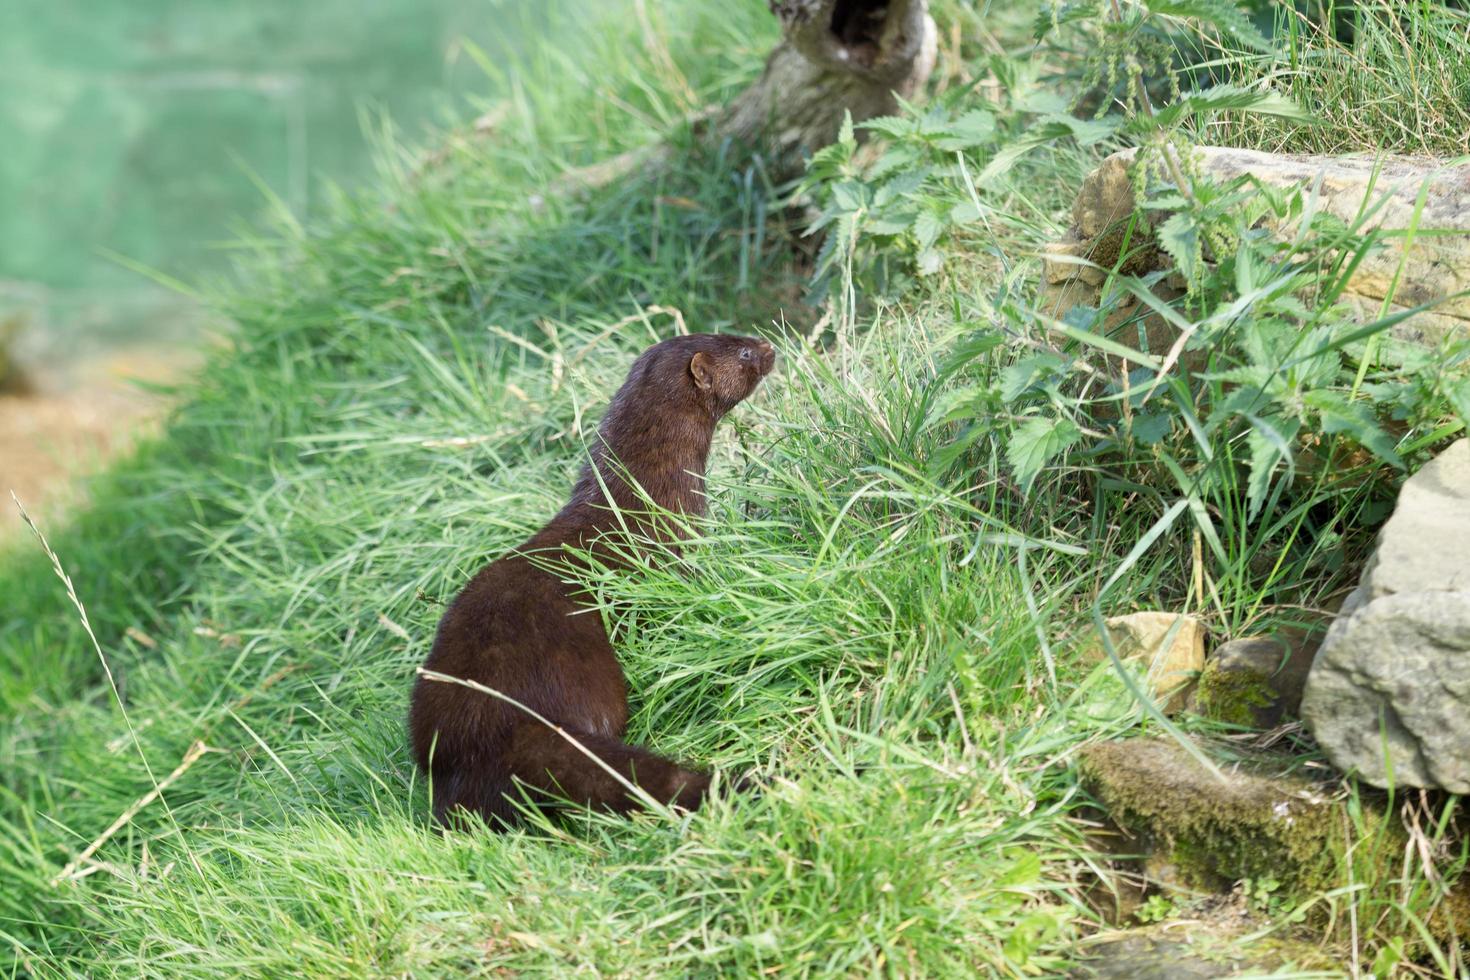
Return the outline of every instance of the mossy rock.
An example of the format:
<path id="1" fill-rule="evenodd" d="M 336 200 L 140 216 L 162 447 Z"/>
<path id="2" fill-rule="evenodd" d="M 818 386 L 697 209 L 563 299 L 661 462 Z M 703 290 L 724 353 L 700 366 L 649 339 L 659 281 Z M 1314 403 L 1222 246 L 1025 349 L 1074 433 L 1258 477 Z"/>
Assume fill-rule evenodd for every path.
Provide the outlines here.
<path id="1" fill-rule="evenodd" d="M 1201 714 L 1217 721 L 1242 727 L 1269 728 L 1279 722 L 1281 715 L 1277 693 L 1273 689 L 1269 677 L 1255 670 L 1233 669 L 1222 669 L 1217 659 L 1207 664 L 1199 679 L 1196 690 L 1196 703 Z"/>
<path id="2" fill-rule="evenodd" d="M 1342 964 L 1335 950 L 1324 950 L 1306 939 L 1272 936 L 1241 942 L 1244 933 L 1265 931 L 1272 923 L 1227 903 L 1215 909 L 1191 910 L 1185 919 L 1123 930 L 1094 938 L 1079 952 L 1078 963 L 1068 975 L 1071 980 L 1213 980 L 1245 976 L 1298 975 L 1304 971 L 1328 971 Z"/>
<path id="3" fill-rule="evenodd" d="M 1172 739 L 1135 739 L 1094 744 L 1083 751 L 1079 766 L 1084 783 L 1120 828 L 1168 851 L 1186 883 L 1213 891 L 1245 878 L 1272 878 L 1305 890 L 1318 890 L 1333 878 L 1334 854 L 1342 852 L 1341 812 L 1330 802 L 1322 785 L 1303 778 L 1237 768 L 1221 782 Z"/>
<path id="4" fill-rule="evenodd" d="M 1353 881 L 1363 887 L 1395 891 L 1409 837 L 1398 820 L 1371 799 L 1350 803 L 1335 786 L 1289 772 L 1293 758 L 1261 755 L 1219 761 L 1223 782 L 1173 739 L 1130 739 L 1093 744 L 1082 751 L 1077 767 L 1083 783 L 1117 828 L 1131 839 L 1129 850 L 1156 866 L 1168 865 L 1175 887 L 1222 893 L 1244 880 L 1271 881 L 1274 893 L 1284 899 L 1308 899 Z M 1470 931 L 1470 881 L 1462 880 L 1435 909 L 1427 924 L 1441 938 Z"/>

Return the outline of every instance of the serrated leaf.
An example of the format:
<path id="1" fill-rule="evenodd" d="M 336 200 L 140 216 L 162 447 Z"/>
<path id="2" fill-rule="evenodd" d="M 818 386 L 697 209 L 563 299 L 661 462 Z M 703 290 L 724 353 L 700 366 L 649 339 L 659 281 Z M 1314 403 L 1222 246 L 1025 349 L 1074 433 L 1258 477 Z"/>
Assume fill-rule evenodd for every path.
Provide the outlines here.
<path id="1" fill-rule="evenodd" d="M 990 111 L 983 109 L 974 109 L 955 120 L 947 126 L 945 134 L 936 140 L 936 144 L 940 149 L 950 152 L 968 149 L 987 144 L 994 138 L 996 129 L 994 116 Z"/>
<path id="2" fill-rule="evenodd" d="M 1153 117 L 1139 116 L 1129 123 L 1128 130 L 1136 132 L 1152 132 L 1158 127 L 1170 128 L 1193 116 L 1214 112 L 1231 110 L 1278 117 L 1305 124 L 1316 123 L 1316 118 L 1285 97 L 1270 91 L 1253 90 L 1226 84 L 1201 91 L 1187 93 L 1178 100 L 1156 111 Z"/>
<path id="3" fill-rule="evenodd" d="M 1136 416 L 1132 424 L 1132 435 L 1134 439 L 1146 445 L 1152 445 L 1161 441 L 1168 436 L 1172 429 L 1172 420 L 1167 414 L 1161 413 Z"/>
<path id="4" fill-rule="evenodd" d="M 928 169 L 918 173 L 918 164 L 925 158 L 920 151 L 907 144 L 894 144 L 867 169 L 867 177 L 871 180 L 878 180 L 896 173 L 903 177 L 911 174 L 917 177 L 916 187 L 928 176 Z"/>
<path id="5" fill-rule="evenodd" d="M 865 185 L 850 181 L 845 181 L 832 186 L 832 197 L 834 205 L 842 211 L 851 213 L 858 211 L 866 207 L 869 197 L 869 188 Z"/>
<path id="6" fill-rule="evenodd" d="M 962 367 L 999 346 L 1004 342 L 1004 335 L 994 329 L 983 328 L 971 334 L 959 343 L 955 347 L 945 359 L 939 372 L 941 377 L 951 375 Z M 967 322 L 964 326 L 974 326 Z"/>
<path id="7" fill-rule="evenodd" d="M 923 428 L 928 429 L 938 425 L 978 416 L 993 402 L 993 390 L 987 385 L 972 385 L 946 391 L 936 399 L 927 416 Z"/>
<path id="8" fill-rule="evenodd" d="M 863 230 L 865 234 L 872 236 L 893 236 L 907 231 L 913 226 L 915 215 L 911 212 L 871 218 L 864 223 Z"/>
<path id="9" fill-rule="evenodd" d="M 1096 6 L 1092 3 L 1067 2 L 1050 4 L 1039 12 L 1034 23 L 1034 39 L 1041 40 L 1053 29 L 1054 23 L 1059 26 L 1080 20 L 1085 20 L 1096 16 Z"/>
<path id="10" fill-rule="evenodd" d="M 916 261 L 917 272 L 922 276 L 931 275 L 939 271 L 943 264 L 943 256 L 937 249 L 929 248 L 921 251 L 918 255 Z"/>
<path id="11" fill-rule="evenodd" d="M 1153 210 L 1178 211 L 1188 206 L 1189 202 L 1182 194 L 1171 191 L 1155 195 L 1147 199 L 1143 205 L 1145 209 Z"/>
<path id="12" fill-rule="evenodd" d="M 1016 140 L 1003 147 L 983 170 L 977 179 L 979 183 L 987 183 L 1006 171 L 1034 148 L 1069 137 L 1084 146 L 1092 145 L 1115 134 L 1122 123 L 1111 116 L 1100 120 L 1084 120 L 1069 116 L 1055 114 L 1046 116 Z"/>
<path id="13" fill-rule="evenodd" d="M 1008 404 L 1013 402 L 1037 383 L 1055 375 L 1070 363 L 1066 358 L 1054 354 L 1042 353 L 1024 358 L 1006 367 L 1001 373 L 999 392 L 1002 403 Z"/>
<path id="14" fill-rule="evenodd" d="M 1188 17 L 1208 23 L 1225 35 L 1253 49 L 1264 52 L 1272 49 L 1271 43 L 1255 26 L 1247 15 L 1231 0 L 1147 0 L 1146 5 L 1152 13 L 1180 17 Z"/>
<path id="15" fill-rule="evenodd" d="M 887 115 L 870 118 L 857 125 L 857 127 L 894 138 L 898 138 L 909 135 L 914 131 L 915 127 L 912 120 L 902 116 Z"/>
<path id="16" fill-rule="evenodd" d="M 1157 234 L 1158 243 L 1174 260 L 1180 272 L 1192 286 L 1198 283 L 1200 272 L 1200 247 L 1199 228 L 1193 215 L 1188 212 L 1179 212 L 1174 214 L 1159 227 Z"/>
<path id="17" fill-rule="evenodd" d="M 1078 442 L 1083 434 L 1074 422 L 1063 418 L 1037 417 L 1026 420 L 1012 432 L 1006 447 L 1007 460 L 1023 492 L 1028 492 L 1039 474 L 1052 460 Z"/>
<path id="18" fill-rule="evenodd" d="M 940 218 L 932 212 L 925 211 L 918 214 L 913 227 L 913 232 L 921 251 L 930 250 L 943 230 L 944 226 Z"/>
<path id="19" fill-rule="evenodd" d="M 918 170 L 912 170 L 896 176 L 884 183 L 876 192 L 873 199 L 875 206 L 881 206 L 893 201 L 911 194 L 921 188 L 929 173 L 928 168 Z"/>
<path id="20" fill-rule="evenodd" d="M 955 462 L 975 443 L 993 432 L 992 426 L 984 422 L 978 422 L 965 428 L 954 442 L 942 448 L 929 459 L 927 466 L 930 473 L 941 473 Z"/>
<path id="21" fill-rule="evenodd" d="M 1290 444 L 1287 436 L 1283 435 L 1271 422 L 1253 415 L 1246 415 L 1252 426 L 1247 436 L 1247 444 L 1250 451 L 1250 460 L 1247 498 L 1248 506 L 1248 519 L 1253 520 L 1259 515 L 1269 490 L 1272 476 L 1278 464 L 1284 460 L 1290 461 Z M 1295 435 L 1296 426 L 1292 424 L 1291 431 Z"/>
<path id="22" fill-rule="evenodd" d="M 951 209 L 949 213 L 949 220 L 953 225 L 966 224 L 978 220 L 982 214 L 980 208 L 972 201 L 962 201 Z"/>
<path id="23" fill-rule="evenodd" d="M 1381 427 L 1365 403 L 1358 401 L 1349 401 L 1344 394 L 1327 390 L 1308 391 L 1303 397 L 1304 402 L 1319 413 L 1322 430 L 1328 434 L 1346 434 L 1380 459 L 1399 469 L 1405 468 L 1394 441 Z"/>
<path id="24" fill-rule="evenodd" d="M 1465 426 L 1470 427 L 1470 377 L 1463 377 L 1446 386 L 1446 395 L 1454 411 Z"/>

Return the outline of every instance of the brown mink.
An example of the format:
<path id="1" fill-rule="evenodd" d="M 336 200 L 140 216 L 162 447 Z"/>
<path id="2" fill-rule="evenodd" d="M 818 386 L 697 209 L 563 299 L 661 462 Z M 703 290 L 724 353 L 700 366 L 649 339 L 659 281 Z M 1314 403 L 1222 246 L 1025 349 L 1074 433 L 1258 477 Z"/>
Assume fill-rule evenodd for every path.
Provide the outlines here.
<path id="1" fill-rule="evenodd" d="M 570 500 L 548 524 L 518 548 L 480 570 L 446 608 L 424 669 L 487 686 L 530 708 L 564 730 L 614 770 L 659 801 L 693 809 L 709 788 L 709 777 L 622 740 L 628 718 L 624 676 L 598 613 L 577 590 L 545 567 L 545 559 L 568 562 L 567 549 L 585 549 L 614 564 L 630 545 L 628 530 L 670 542 L 678 532 L 649 518 L 647 500 L 668 512 L 698 515 L 705 513 L 704 474 L 713 431 L 720 418 L 751 393 L 774 364 L 774 349 L 764 340 L 728 335 L 688 335 L 659 342 L 639 356 L 608 406 Z M 416 762 L 430 777 L 434 816 L 449 824 L 458 810 L 479 815 L 494 828 L 512 824 L 518 783 L 539 800 L 558 799 L 622 812 L 638 803 L 618 780 L 557 733 L 512 704 L 463 686 L 419 676 L 413 689 L 408 725 Z"/>

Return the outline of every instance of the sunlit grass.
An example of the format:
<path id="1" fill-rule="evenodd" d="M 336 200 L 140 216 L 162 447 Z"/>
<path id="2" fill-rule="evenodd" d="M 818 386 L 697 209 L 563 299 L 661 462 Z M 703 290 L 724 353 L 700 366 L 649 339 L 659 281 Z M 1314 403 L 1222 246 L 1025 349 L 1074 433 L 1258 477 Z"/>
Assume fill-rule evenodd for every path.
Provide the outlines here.
<path id="1" fill-rule="evenodd" d="M 998 198 L 994 233 L 894 305 L 826 313 L 803 304 L 811 254 L 758 164 L 737 148 L 689 144 L 681 123 L 692 105 L 721 99 L 757 73 L 774 34 L 763 2 L 649 5 L 650 21 L 609 19 L 491 75 L 490 124 L 451 133 L 430 152 L 385 145 L 378 193 L 344 200 L 322 226 L 248 238 L 245 285 L 220 287 L 216 301 L 239 325 L 234 348 L 211 361 L 160 438 L 98 482 L 95 506 L 48 535 L 89 614 L 123 703 L 120 711 L 74 609 L 37 548 L 8 552 L 0 584 L 0 948 L 22 976 L 483 974 L 1024 976 L 1062 974 L 1103 918 L 1084 897 L 1094 869 L 1071 760 L 1081 745 L 1149 725 L 1119 679 L 1078 658 L 1101 585 L 1165 510 L 1155 494 L 1115 507 L 1074 479 L 1048 479 L 1022 495 L 988 442 L 949 456 L 955 432 L 929 414 L 954 385 L 1003 370 L 1016 354 L 1003 348 L 955 378 L 946 355 L 1030 284 L 1040 243 L 1064 226 L 1069 192 L 1094 157 L 1048 149 Z M 587 575 L 629 676 L 632 739 L 763 787 L 688 815 L 573 816 L 502 835 L 440 834 L 404 743 L 407 691 L 445 602 L 478 566 L 521 540 L 560 506 L 601 408 L 639 350 L 682 324 L 696 331 L 763 331 L 780 345 L 778 372 L 722 425 L 711 462 L 711 513 L 690 548 L 635 573 Z M 545 192 L 561 172 L 664 137 L 677 143 L 671 162 L 579 199 Z M 1149 551 L 1105 598 L 1118 611 L 1179 599 L 1189 557 Z M 65 882 L 52 879 L 188 755 L 197 740 L 209 748 L 155 801 L 144 804 Z M 1361 909 L 1365 933 L 1403 921 L 1348 887 L 1327 898 L 1340 921 Z M 949 18 L 966 32 L 950 53 L 1027 38 L 987 35 L 971 10 Z M 1243 567 L 1258 550 L 1243 520 L 1231 554 Z M 1412 867 L 1403 908 L 1422 908 Z"/>

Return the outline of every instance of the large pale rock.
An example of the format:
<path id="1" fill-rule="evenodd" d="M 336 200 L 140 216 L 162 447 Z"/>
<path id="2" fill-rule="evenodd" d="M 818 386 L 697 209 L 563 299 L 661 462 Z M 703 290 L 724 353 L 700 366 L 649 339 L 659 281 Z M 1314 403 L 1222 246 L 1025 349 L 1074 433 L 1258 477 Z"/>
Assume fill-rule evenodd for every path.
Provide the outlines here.
<path id="1" fill-rule="evenodd" d="M 1404 486 L 1394 514 L 1381 533 L 1378 549 L 1359 585 L 1328 632 L 1312 666 L 1303 699 L 1302 717 L 1334 764 L 1380 786 L 1439 787 L 1456 793 L 1470 793 L 1470 440 L 1461 440 L 1411 478 Z"/>
<path id="2" fill-rule="evenodd" d="M 1275 154 L 1221 147 L 1198 147 L 1193 150 L 1201 172 L 1224 183 L 1246 173 L 1266 184 L 1282 188 L 1309 186 L 1320 179 L 1320 209 L 1352 224 L 1364 208 L 1375 209 L 1363 228 L 1397 232 L 1416 229 L 1405 260 L 1405 236 L 1390 236 L 1354 270 L 1343 297 L 1362 320 L 1375 319 L 1396 280 L 1390 311 L 1432 302 L 1439 304 L 1394 327 L 1396 337 L 1430 343 L 1451 334 L 1470 335 L 1470 220 L 1470 164 L 1446 165 L 1433 159 L 1392 156 L 1381 158 Z M 1096 305 L 1104 272 L 1078 264 L 1078 258 L 1109 270 L 1117 263 L 1136 200 L 1128 173 L 1136 151 L 1128 150 L 1110 156 L 1083 183 L 1073 208 L 1073 225 L 1066 236 L 1045 249 L 1042 303 L 1046 312 L 1059 317 L 1074 305 Z M 1121 269 L 1132 275 L 1169 267 L 1169 258 L 1155 248 L 1141 248 Z M 1156 351 L 1168 339 L 1162 324 L 1146 323 L 1150 347 Z M 1146 231 L 1135 230 L 1129 242 L 1131 251 L 1150 238 Z M 1417 203 L 1422 189 L 1425 194 L 1422 211 Z M 1150 218 L 1158 222 L 1166 215 L 1154 213 Z"/>

